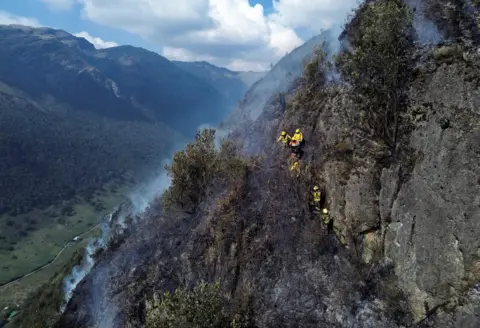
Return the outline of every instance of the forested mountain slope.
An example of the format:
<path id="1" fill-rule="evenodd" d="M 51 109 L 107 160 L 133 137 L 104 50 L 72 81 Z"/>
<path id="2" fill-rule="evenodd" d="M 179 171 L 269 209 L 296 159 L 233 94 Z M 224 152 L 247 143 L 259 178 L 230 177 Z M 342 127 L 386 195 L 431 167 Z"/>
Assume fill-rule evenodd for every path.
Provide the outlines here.
<path id="1" fill-rule="evenodd" d="M 77 111 L 94 113 L 101 116 L 121 120 L 150 121 L 160 121 L 184 133 L 191 133 L 201 122 L 215 124 L 225 113 L 225 98 L 210 85 L 181 69 L 160 55 L 141 48 L 122 46 L 99 50 L 82 38 L 75 37 L 63 31 L 46 28 L 34 28 L 11 25 L 0 27 L 0 80 L 37 98 L 49 96 Z M 180 119 L 177 113 L 182 113 Z"/>
<path id="2" fill-rule="evenodd" d="M 90 200 L 97 191 L 106 183 L 112 180 L 127 182 L 131 178 L 140 175 L 145 170 L 150 169 L 172 150 L 174 143 L 186 140 L 181 135 L 162 123 L 152 123 L 109 120 L 87 115 L 81 116 L 55 111 L 64 108 L 60 103 L 40 104 L 26 94 L 0 82 L 0 169 L 1 173 L 0 186 L 0 213 L 19 214 L 34 208 L 44 208 L 63 200 L 69 200 L 77 196 Z"/>
<path id="3" fill-rule="evenodd" d="M 25 274 L 52 259 L 68 240 L 93 227 L 100 212 L 130 187 L 149 178 L 162 167 L 162 161 L 170 156 L 174 148 L 184 144 L 200 124 L 220 122 L 228 109 L 226 98 L 213 87 L 159 55 L 144 49 L 126 46 L 97 50 L 87 41 L 60 30 L 13 25 L 0 25 L 0 263 L 0 284 Z"/>
<path id="4" fill-rule="evenodd" d="M 53 321 L 56 328 L 105 327 L 230 327 L 473 328 L 480 326 L 479 266 L 480 202 L 480 57 L 467 22 L 477 12 L 456 0 L 453 13 L 437 23 L 446 42 L 442 44 L 426 45 L 418 42 L 409 7 L 396 0 L 371 1 L 360 8 L 343 36 L 351 45 L 335 57 L 334 68 L 326 59 L 326 49 L 317 52 L 304 68 L 302 76 L 281 93 L 270 97 L 263 108 L 252 108 L 257 114 L 243 122 L 232 135 L 239 139 L 226 141 L 219 149 L 215 147 L 214 131 L 206 130 L 182 151 L 175 154 L 171 167 L 172 184 L 162 198 L 154 202 L 139 224 L 133 225 L 124 233 L 114 234 L 107 249 L 100 254 L 92 271 L 78 286 L 64 313 L 52 317 L 28 316 L 18 326 L 25 327 L 34 319 L 40 328 Z M 291 131 L 301 128 L 305 139 L 304 155 L 300 161 L 300 176 L 290 174 L 287 162 L 288 153 L 273 143 L 283 129 Z M 319 185 L 323 196 L 321 206 L 330 210 L 330 222 L 325 226 L 317 214 L 309 210 L 313 185 Z M 46 306 L 33 300 L 28 303 L 28 313 L 45 313 Z M 435 2 L 444 11 L 452 10 L 452 3 Z M 339 73 L 341 80 L 334 84 L 329 78 L 332 73 Z M 460 37 L 453 37 L 447 31 L 461 29 Z M 246 97 L 244 105 L 254 103 Z"/>
<path id="5" fill-rule="evenodd" d="M 88 198 L 106 182 L 127 172 L 141 171 L 161 160 L 183 135 L 191 135 L 199 124 L 219 122 L 226 112 L 225 99 L 213 87 L 181 69 L 163 57 L 143 49 L 126 46 L 97 50 L 87 41 L 60 30 L 2 25 L 0 29 L 0 124 L 1 142 L 0 147 L 1 183 L 0 212 L 20 212 L 35 206 L 49 206 L 54 201 L 69 199 L 77 193 Z"/>

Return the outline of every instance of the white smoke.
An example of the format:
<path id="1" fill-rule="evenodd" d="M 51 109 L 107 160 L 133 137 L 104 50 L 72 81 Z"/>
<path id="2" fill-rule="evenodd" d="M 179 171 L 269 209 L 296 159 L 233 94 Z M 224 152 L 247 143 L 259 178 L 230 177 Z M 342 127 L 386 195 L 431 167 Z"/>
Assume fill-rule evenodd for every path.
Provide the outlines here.
<path id="1" fill-rule="evenodd" d="M 100 237 L 91 239 L 85 251 L 83 262 L 73 268 L 71 274 L 64 278 L 64 303 L 61 308 L 61 312 L 63 313 L 76 287 L 91 270 L 95 264 L 94 254 L 99 250 L 106 247 L 111 236 L 115 226 L 117 226 L 121 229 L 127 228 L 126 218 L 130 216 L 133 220 L 132 223 L 137 223 L 136 219 L 140 217 L 156 197 L 164 193 L 170 185 L 171 180 L 164 168 L 165 165 L 170 163 L 171 159 L 163 159 L 160 169 L 143 183 L 139 185 L 127 196 L 130 202 L 130 211 L 124 211 L 121 206 L 102 218 L 99 226 L 102 232 Z M 178 144 L 174 147 L 176 150 L 184 148 L 186 143 Z"/>
<path id="2" fill-rule="evenodd" d="M 435 44 L 443 40 L 442 36 L 433 22 L 425 17 L 425 13 L 424 2 L 419 0 L 407 0 L 406 2 L 414 13 L 413 18 L 413 26 L 416 32 L 417 36 L 417 40 L 422 44 L 432 43 Z"/>
<path id="3" fill-rule="evenodd" d="M 116 208 L 113 212 L 102 218 L 102 222 L 99 225 L 102 233 L 99 238 L 92 238 L 86 248 L 82 263 L 74 267 L 70 275 L 64 278 L 63 285 L 64 283 L 64 303 L 61 307 L 61 313 L 63 313 L 69 300 L 70 300 L 76 287 L 91 270 L 95 264 L 94 255 L 99 249 L 105 247 L 108 241 L 111 231 L 111 225 L 110 225 L 113 215 L 117 210 Z"/>
<path id="4" fill-rule="evenodd" d="M 341 26 L 335 23 L 330 29 L 330 33 L 328 33 L 326 37 L 327 45 L 327 58 L 332 65 L 332 69 L 326 72 L 326 77 L 328 82 L 333 82 L 340 81 L 341 77 L 335 66 L 335 62 L 334 57 L 339 53 L 341 49 L 341 45 L 339 37 L 343 30 Z M 346 44 L 349 42 L 345 39 L 344 43 Z"/>
<path id="5" fill-rule="evenodd" d="M 145 183 L 140 185 L 128 196 L 131 206 L 131 211 L 122 211 L 122 207 L 117 208 L 107 215 L 102 218 L 100 223 L 101 233 L 100 237 L 91 239 L 85 250 L 83 261 L 81 264 L 74 267 L 70 275 L 64 278 L 64 303 L 61 308 L 61 313 L 63 313 L 68 303 L 71 298 L 76 287 L 91 270 L 95 264 L 94 254 L 99 250 L 106 246 L 114 230 L 113 226 L 117 225 L 122 229 L 127 228 L 126 217 L 137 218 L 145 211 L 152 200 L 157 196 L 167 190 L 170 184 L 170 179 L 163 168 L 165 164 L 169 164 L 169 160 L 163 160 L 160 172 L 155 177 L 155 175 Z"/>
<path id="6" fill-rule="evenodd" d="M 228 137 L 228 135 L 232 132 L 229 130 L 224 129 L 217 127 L 215 127 L 209 124 L 201 124 L 197 129 L 201 130 L 206 129 L 215 129 L 215 146 L 218 150 L 219 149 L 224 139 Z"/>
<path id="7" fill-rule="evenodd" d="M 129 196 L 129 198 L 132 204 L 132 214 L 134 217 L 146 210 L 152 200 L 157 196 L 163 194 L 163 192 L 167 190 L 170 185 L 171 179 L 163 168 L 163 167 L 171 162 L 166 159 L 162 161 L 162 167 L 159 173 L 155 175 L 145 183 L 138 186 Z"/>
<path id="8" fill-rule="evenodd" d="M 83 263 L 80 265 L 76 266 L 72 269 L 72 273 L 68 276 L 64 278 L 64 299 L 65 301 L 61 308 L 61 312 L 63 313 L 65 309 L 68 302 L 72 296 L 73 292 L 76 287 L 85 276 L 90 271 L 94 264 L 94 260 L 93 260 L 92 256 L 94 252 L 94 248 L 89 244 L 85 252 Z"/>

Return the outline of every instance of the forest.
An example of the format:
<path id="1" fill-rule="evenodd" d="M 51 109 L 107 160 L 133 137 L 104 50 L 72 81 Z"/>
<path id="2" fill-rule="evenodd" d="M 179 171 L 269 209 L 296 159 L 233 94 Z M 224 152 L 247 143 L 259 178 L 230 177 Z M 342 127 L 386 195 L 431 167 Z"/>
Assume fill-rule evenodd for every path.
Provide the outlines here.
<path id="1" fill-rule="evenodd" d="M 88 202 L 97 190 L 101 190 L 106 183 L 114 181 L 120 183 L 133 181 L 154 165 L 159 166 L 160 162 L 171 149 L 175 141 L 175 136 L 180 136 L 161 123 L 154 123 L 107 120 L 87 114 L 82 116 L 69 113 L 63 114 L 59 111 L 49 111 L 20 92 L 3 84 L 0 89 L 0 212 L 15 215 L 37 208 L 42 208 L 80 196 Z"/>

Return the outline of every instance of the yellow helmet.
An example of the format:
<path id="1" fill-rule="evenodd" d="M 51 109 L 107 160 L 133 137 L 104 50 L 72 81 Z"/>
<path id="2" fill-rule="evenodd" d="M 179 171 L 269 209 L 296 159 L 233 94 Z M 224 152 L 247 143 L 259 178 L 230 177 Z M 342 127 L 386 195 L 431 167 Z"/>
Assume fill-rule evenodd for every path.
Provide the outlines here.
<path id="1" fill-rule="evenodd" d="M 300 133 L 300 129 L 297 128 L 295 132 L 298 133 Z"/>
<path id="2" fill-rule="evenodd" d="M 328 214 L 328 211 L 325 207 L 322 211 L 323 214 Z"/>
<path id="3" fill-rule="evenodd" d="M 285 136 L 286 134 L 285 130 L 284 132 L 283 130 L 281 133 L 282 136 Z"/>
<path id="4" fill-rule="evenodd" d="M 318 190 L 320 188 L 318 186 L 314 186 L 313 189 L 314 190 Z"/>

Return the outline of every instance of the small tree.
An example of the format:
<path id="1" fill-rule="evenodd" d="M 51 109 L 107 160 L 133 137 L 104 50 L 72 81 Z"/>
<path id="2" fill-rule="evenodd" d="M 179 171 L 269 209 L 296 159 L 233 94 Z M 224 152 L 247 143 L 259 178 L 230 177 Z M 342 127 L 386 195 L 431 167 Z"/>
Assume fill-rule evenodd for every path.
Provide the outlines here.
<path id="1" fill-rule="evenodd" d="M 249 168 L 256 163 L 257 159 L 253 157 L 245 157 L 241 155 L 241 145 L 231 140 L 224 140 L 217 151 L 215 144 L 215 130 L 211 129 L 206 129 L 197 133 L 195 141 L 187 145 L 185 150 L 179 151 L 174 154 L 172 164 L 164 167 L 172 179 L 171 186 L 163 196 L 163 206 L 167 210 L 174 206 L 186 211 L 188 213 L 193 213 L 201 202 L 206 196 L 208 191 L 212 188 L 230 186 L 234 186 L 244 178 Z"/>
<path id="2" fill-rule="evenodd" d="M 337 59 L 337 64 L 344 79 L 353 87 L 357 100 L 366 114 L 366 119 L 374 135 L 383 139 L 391 148 L 395 150 L 397 135 L 399 113 L 404 93 L 405 85 L 409 77 L 411 57 L 409 52 L 412 48 L 413 18 L 411 10 L 399 0 L 383 0 L 373 4 L 367 4 L 361 10 L 356 33 L 360 36 L 353 45 L 354 52 L 343 52 Z"/>
<path id="3" fill-rule="evenodd" d="M 167 208 L 174 204 L 178 204 L 182 209 L 194 210 L 205 193 L 207 184 L 215 171 L 213 167 L 216 163 L 215 138 L 215 129 L 206 129 L 197 132 L 194 142 L 188 144 L 184 150 L 176 152 L 173 157 L 172 165 L 166 165 L 165 168 L 172 179 L 171 187 L 166 192 L 164 196 L 164 204 Z"/>

